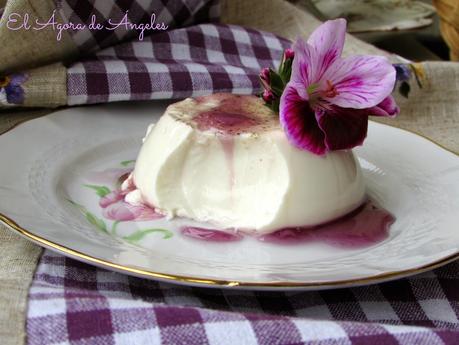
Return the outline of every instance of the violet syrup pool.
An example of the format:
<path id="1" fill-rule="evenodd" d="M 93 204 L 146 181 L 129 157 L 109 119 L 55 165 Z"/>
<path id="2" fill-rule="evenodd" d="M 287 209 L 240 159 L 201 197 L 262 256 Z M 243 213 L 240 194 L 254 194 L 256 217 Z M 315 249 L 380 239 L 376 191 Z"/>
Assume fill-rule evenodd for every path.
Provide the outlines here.
<path id="1" fill-rule="evenodd" d="M 242 241 L 247 237 L 253 237 L 261 243 L 268 243 L 278 245 L 299 245 L 316 242 L 323 243 L 334 247 L 354 249 L 369 247 L 385 240 L 389 236 L 390 226 L 395 222 L 395 217 L 389 212 L 371 199 L 367 199 L 360 207 L 346 215 L 330 222 L 321 225 L 310 227 L 295 227 L 281 229 L 269 234 L 259 236 L 232 229 L 226 231 L 183 224 L 179 230 L 182 236 L 195 240 L 218 243 L 222 243 Z M 100 198 L 99 202 L 104 218 L 117 221 L 142 221 L 159 219 L 165 217 L 147 204 L 140 204 L 132 205 L 125 201 L 125 196 L 136 189 L 130 173 L 132 169 L 119 169 L 115 179 L 113 171 L 103 172 L 109 175 L 110 180 L 115 180 L 116 189 Z M 121 186 L 125 180 L 127 184 L 127 188 L 123 190 Z M 92 189 L 98 186 L 89 185 Z"/>
<path id="2" fill-rule="evenodd" d="M 287 228 L 281 229 L 272 233 L 255 237 L 261 242 L 270 243 L 280 245 L 298 245 L 315 242 L 322 242 L 334 247 L 356 249 L 368 247 L 376 244 L 386 239 L 389 235 L 390 227 L 395 221 L 395 217 L 389 212 L 375 203 L 375 202 L 369 199 L 357 209 L 342 217 L 328 223 L 312 227 L 303 227 Z M 182 235 L 197 240 L 212 242 L 231 242 L 243 240 L 246 235 L 241 232 L 214 230 L 210 229 L 184 226 L 181 230 Z"/>

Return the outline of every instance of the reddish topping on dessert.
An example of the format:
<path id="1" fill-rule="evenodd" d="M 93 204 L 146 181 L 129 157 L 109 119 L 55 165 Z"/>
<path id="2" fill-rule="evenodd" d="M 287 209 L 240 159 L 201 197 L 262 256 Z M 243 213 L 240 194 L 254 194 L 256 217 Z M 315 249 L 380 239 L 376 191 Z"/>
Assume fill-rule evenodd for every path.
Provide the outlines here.
<path id="1" fill-rule="evenodd" d="M 252 127 L 260 124 L 260 120 L 256 118 L 248 116 L 246 114 L 230 112 L 224 110 L 216 109 L 210 111 L 204 112 L 198 115 L 193 119 L 197 125 L 200 130 L 207 130 L 213 128 L 224 132 L 230 134 L 236 134 L 241 131 L 246 130 Z"/>
<path id="2" fill-rule="evenodd" d="M 254 96 L 226 94 L 215 94 L 213 95 L 199 97 L 195 99 L 198 104 L 216 104 L 214 106 L 197 114 L 193 119 L 199 129 L 204 130 L 215 129 L 226 134 L 235 135 L 242 132 L 255 131 L 255 127 L 260 128 L 264 125 L 274 121 L 270 110 L 263 106 L 259 99 Z"/>

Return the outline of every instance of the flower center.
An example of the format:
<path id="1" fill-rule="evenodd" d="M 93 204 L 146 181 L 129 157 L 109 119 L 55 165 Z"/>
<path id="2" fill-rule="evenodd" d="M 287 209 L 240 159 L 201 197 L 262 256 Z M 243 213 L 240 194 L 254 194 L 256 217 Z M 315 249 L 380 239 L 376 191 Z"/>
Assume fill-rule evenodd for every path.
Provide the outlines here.
<path id="1" fill-rule="evenodd" d="M 322 91 L 323 96 L 324 96 L 328 98 L 332 98 L 338 95 L 339 95 L 339 93 L 336 89 L 336 88 L 330 80 L 327 80 L 326 83 L 327 83 L 327 87 L 326 89 Z"/>
<path id="2" fill-rule="evenodd" d="M 7 76 L 0 76 L 0 88 L 3 88 L 7 86 L 10 82 L 10 78 Z"/>
<path id="3" fill-rule="evenodd" d="M 319 85 L 316 83 L 312 83 L 314 84 L 309 85 L 306 90 L 309 97 L 309 102 L 311 105 L 311 106 L 316 103 L 319 99 L 320 98 Z"/>
<path id="4" fill-rule="evenodd" d="M 320 100 L 323 104 L 322 98 L 332 98 L 338 95 L 339 95 L 339 93 L 336 89 L 336 88 L 330 80 L 326 80 L 326 86 L 325 88 L 321 90 L 318 83 L 316 83 L 312 84 L 307 87 L 307 91 L 309 98 L 309 103 L 314 107 Z"/>

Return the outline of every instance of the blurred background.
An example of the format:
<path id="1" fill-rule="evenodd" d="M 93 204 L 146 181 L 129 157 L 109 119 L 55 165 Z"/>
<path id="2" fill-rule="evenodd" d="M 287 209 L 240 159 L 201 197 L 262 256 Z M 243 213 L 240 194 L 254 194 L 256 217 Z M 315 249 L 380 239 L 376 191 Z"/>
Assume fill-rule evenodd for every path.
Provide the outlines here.
<path id="1" fill-rule="evenodd" d="M 305 8 L 321 20 L 343 17 L 348 20 L 348 31 L 363 40 L 373 44 L 382 49 L 392 52 L 412 61 L 435 60 L 459 60 L 459 0 L 288 0 L 298 6 Z"/>

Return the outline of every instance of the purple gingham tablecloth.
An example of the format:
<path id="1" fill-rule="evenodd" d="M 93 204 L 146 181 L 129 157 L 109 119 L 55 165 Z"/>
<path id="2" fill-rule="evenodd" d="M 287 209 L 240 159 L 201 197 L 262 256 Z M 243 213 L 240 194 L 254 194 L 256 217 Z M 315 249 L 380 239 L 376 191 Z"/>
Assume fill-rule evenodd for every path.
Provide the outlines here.
<path id="1" fill-rule="evenodd" d="M 185 28 L 166 31 L 146 37 L 143 41 L 134 40 L 107 48 L 72 65 L 68 69 L 67 87 L 69 105 L 131 100 L 183 98 L 218 92 L 231 92 L 241 94 L 251 94 L 261 90 L 258 76 L 262 67 L 271 67 L 279 62 L 285 48 L 290 47 L 290 42 L 269 33 L 237 26 L 218 24 L 202 24 Z"/>
<path id="2" fill-rule="evenodd" d="M 430 272 L 392 282 L 362 287 L 314 292 L 255 292 L 184 287 L 144 280 L 97 268 L 53 253 L 47 250 L 42 257 L 30 289 L 27 328 L 28 344 L 203 344 L 219 345 L 254 344 L 425 344 L 459 344 L 459 261 Z"/>
<path id="3" fill-rule="evenodd" d="M 109 22 L 116 23 L 126 14 L 130 23 L 149 23 L 152 14 L 156 15 L 156 23 L 166 23 L 168 30 L 147 30 L 141 40 L 138 30 L 129 30 L 123 25 L 114 30 L 83 30 L 69 31 L 74 42 L 81 51 L 83 58 L 68 64 L 67 81 L 67 103 L 71 105 L 129 100 L 162 99 L 176 99 L 218 92 L 231 92 L 241 94 L 251 94 L 260 91 L 258 75 L 262 68 L 275 66 L 282 56 L 283 50 L 292 44 L 288 41 L 270 33 L 231 25 L 217 24 L 220 8 L 219 0 L 125 0 L 116 2 L 112 0 L 60 0 L 55 2 L 64 20 L 76 24 L 88 24 L 94 15 L 97 23 L 110 27 Z"/>

